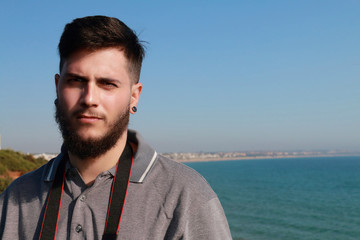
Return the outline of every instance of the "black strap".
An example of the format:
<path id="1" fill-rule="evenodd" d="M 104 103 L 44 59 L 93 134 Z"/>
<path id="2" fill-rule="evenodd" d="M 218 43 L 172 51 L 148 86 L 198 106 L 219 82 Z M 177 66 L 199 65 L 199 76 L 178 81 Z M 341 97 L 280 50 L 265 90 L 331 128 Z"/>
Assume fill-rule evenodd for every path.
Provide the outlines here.
<path id="1" fill-rule="evenodd" d="M 129 143 L 127 143 L 123 152 L 118 161 L 109 199 L 109 203 L 104 233 L 102 239 L 105 240 L 115 240 L 119 230 L 122 213 L 126 198 L 128 186 L 130 181 L 131 172 L 133 160 L 133 155 L 131 147 Z M 65 179 L 65 167 L 67 158 L 64 158 L 61 162 L 56 172 L 55 178 L 48 196 L 42 225 L 40 233 L 39 240 L 54 240 L 56 237 L 57 227 L 61 206 L 61 202 Z"/>
<path id="2" fill-rule="evenodd" d="M 46 206 L 39 238 L 41 240 L 48 240 L 56 238 L 57 227 L 58 221 L 61 205 L 62 195 L 64 186 L 65 178 L 65 169 L 67 158 L 68 157 L 64 157 L 60 163 L 58 167 L 56 172 L 55 179 L 50 190 L 46 204 Z"/>
<path id="3" fill-rule="evenodd" d="M 104 234 L 102 239 L 105 240 L 116 239 L 119 230 L 123 208 L 125 203 L 128 185 L 130 181 L 130 177 L 133 160 L 133 155 L 132 150 L 130 144 L 126 144 L 126 146 L 118 162 L 116 171 L 112 185 L 111 193 L 109 201 L 109 205 L 107 215 L 107 221 L 106 219 Z"/>

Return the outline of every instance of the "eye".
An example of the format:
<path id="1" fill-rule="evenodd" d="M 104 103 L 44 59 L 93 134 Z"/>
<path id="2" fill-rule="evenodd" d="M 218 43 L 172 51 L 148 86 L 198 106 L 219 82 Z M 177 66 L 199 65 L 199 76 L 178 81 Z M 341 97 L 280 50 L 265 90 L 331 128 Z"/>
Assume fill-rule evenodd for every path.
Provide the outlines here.
<path id="1" fill-rule="evenodd" d="M 85 80 L 81 78 L 70 78 L 69 77 L 68 82 L 84 82 Z"/>
<path id="2" fill-rule="evenodd" d="M 103 80 L 99 82 L 101 85 L 107 88 L 118 88 L 118 85 L 113 81 Z"/>

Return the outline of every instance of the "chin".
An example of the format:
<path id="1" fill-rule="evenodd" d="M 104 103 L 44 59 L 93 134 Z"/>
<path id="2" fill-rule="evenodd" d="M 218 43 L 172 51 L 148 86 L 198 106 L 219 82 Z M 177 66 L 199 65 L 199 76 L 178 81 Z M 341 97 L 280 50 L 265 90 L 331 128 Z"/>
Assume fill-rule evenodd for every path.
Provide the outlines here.
<path id="1" fill-rule="evenodd" d="M 75 134 L 79 137 L 82 141 L 96 141 L 102 139 L 104 136 L 104 134 L 97 133 L 93 132 L 86 131 L 84 132 L 80 131 Z"/>
<path id="2" fill-rule="evenodd" d="M 99 141 L 99 140 L 103 139 L 103 135 L 99 136 L 100 135 L 90 135 L 92 136 L 87 135 L 85 136 L 79 135 L 80 139 L 85 142 L 95 141 Z"/>

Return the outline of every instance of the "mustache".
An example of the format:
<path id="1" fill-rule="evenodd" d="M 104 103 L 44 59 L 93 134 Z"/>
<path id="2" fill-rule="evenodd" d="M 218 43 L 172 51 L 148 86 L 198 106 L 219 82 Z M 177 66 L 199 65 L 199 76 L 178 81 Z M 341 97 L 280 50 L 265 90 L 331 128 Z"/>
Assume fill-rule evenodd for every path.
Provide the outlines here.
<path id="1" fill-rule="evenodd" d="M 78 109 L 80 110 L 76 110 L 71 114 L 76 117 L 82 116 L 84 115 L 88 117 L 92 117 L 96 118 L 105 119 L 105 115 L 99 112 L 87 109 Z"/>

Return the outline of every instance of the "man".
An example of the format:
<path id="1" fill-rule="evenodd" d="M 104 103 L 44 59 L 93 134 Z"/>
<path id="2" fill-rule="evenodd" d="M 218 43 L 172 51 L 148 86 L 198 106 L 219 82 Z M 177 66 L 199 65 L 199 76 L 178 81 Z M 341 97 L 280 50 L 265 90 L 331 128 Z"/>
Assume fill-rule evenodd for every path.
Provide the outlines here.
<path id="1" fill-rule="evenodd" d="M 8 239 L 164 239 L 231 239 L 229 228 L 220 203 L 216 195 L 202 177 L 194 171 L 183 165 L 170 160 L 158 154 L 144 142 L 137 132 L 128 130 L 129 114 L 135 114 L 142 86 L 139 80 L 144 50 L 134 32 L 118 19 L 101 16 L 78 18 L 66 26 L 59 42 L 60 64 L 60 73 L 55 75 L 55 81 L 57 97 L 55 101 L 57 121 L 64 141 L 61 153 L 47 164 L 35 171 L 25 175 L 13 182 L 0 197 L 0 206 L 2 210 L 0 226 L 0 239 Z"/>

